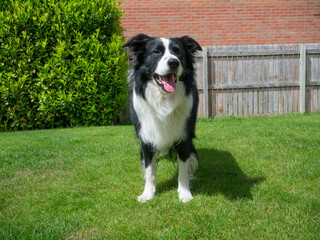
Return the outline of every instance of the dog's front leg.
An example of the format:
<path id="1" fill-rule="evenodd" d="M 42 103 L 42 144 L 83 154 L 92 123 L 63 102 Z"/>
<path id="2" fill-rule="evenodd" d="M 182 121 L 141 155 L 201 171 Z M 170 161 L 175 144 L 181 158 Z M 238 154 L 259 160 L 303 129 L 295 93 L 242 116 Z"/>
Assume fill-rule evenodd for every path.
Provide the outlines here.
<path id="1" fill-rule="evenodd" d="M 190 190 L 190 179 L 193 178 L 193 175 L 198 166 L 197 157 L 197 153 L 192 143 L 193 142 L 180 142 L 180 143 L 176 145 L 176 149 L 178 152 L 179 166 L 178 183 L 178 187 L 179 199 L 183 202 L 187 202 L 192 201 L 193 197 Z"/>
<path id="2" fill-rule="evenodd" d="M 147 201 L 152 199 L 155 195 L 156 191 L 156 159 L 153 148 L 150 145 L 141 143 L 141 159 L 143 166 L 145 170 L 145 183 L 144 192 L 138 197 L 138 201 L 143 203 Z"/>
<path id="3" fill-rule="evenodd" d="M 189 161 L 183 161 L 179 159 L 179 168 L 178 183 L 178 187 L 179 199 L 183 202 L 188 202 L 192 200 L 193 198 L 193 197 L 190 190 L 189 181 Z"/>

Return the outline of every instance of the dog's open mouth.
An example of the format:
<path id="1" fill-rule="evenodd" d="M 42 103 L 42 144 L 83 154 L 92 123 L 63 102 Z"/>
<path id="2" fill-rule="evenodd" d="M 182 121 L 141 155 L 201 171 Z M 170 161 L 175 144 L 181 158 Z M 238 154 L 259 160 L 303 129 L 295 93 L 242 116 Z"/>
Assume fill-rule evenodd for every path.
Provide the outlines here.
<path id="1" fill-rule="evenodd" d="M 155 73 L 154 78 L 156 82 L 161 88 L 164 91 L 169 93 L 174 92 L 176 88 L 177 78 L 178 78 L 177 74 L 173 73 L 169 73 L 171 74 L 163 75 L 163 76 L 156 74 Z"/>

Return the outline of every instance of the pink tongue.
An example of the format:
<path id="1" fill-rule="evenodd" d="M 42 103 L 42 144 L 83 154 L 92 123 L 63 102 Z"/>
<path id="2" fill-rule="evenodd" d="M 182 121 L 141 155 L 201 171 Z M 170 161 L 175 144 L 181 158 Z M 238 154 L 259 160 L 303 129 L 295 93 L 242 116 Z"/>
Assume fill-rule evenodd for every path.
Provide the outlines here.
<path id="1" fill-rule="evenodd" d="M 162 76 L 162 81 L 164 89 L 168 92 L 174 92 L 176 87 L 175 76 L 174 74 L 168 74 L 170 75 Z"/>

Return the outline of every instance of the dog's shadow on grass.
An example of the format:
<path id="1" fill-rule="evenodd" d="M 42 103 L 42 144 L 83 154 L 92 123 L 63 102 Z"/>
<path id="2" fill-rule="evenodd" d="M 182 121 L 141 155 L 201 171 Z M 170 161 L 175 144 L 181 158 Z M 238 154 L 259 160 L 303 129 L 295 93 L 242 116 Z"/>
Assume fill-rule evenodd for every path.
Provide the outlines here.
<path id="1" fill-rule="evenodd" d="M 207 195 L 212 196 L 220 193 L 230 200 L 235 200 L 243 198 L 249 199 L 253 199 L 251 192 L 251 187 L 264 181 L 264 177 L 248 177 L 240 167 L 232 154 L 226 151 L 222 151 L 214 149 L 198 149 L 199 166 L 194 178 L 191 182 L 192 192 L 194 196 L 199 195 Z M 177 187 L 177 172 L 173 177 L 166 181 L 161 183 L 157 187 L 159 193 L 167 191 Z"/>

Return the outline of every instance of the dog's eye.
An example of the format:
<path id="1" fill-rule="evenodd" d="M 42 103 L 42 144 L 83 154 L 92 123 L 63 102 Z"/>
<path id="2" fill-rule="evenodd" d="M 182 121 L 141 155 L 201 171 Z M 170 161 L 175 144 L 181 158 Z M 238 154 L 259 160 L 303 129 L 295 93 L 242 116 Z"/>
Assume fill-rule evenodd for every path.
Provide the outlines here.
<path id="1" fill-rule="evenodd" d="M 182 56 L 182 51 L 178 48 L 173 48 L 174 53 L 178 56 Z"/>
<path id="2" fill-rule="evenodd" d="M 154 56 L 155 55 L 157 55 L 161 54 L 161 51 L 157 49 L 153 51 Z"/>

